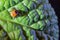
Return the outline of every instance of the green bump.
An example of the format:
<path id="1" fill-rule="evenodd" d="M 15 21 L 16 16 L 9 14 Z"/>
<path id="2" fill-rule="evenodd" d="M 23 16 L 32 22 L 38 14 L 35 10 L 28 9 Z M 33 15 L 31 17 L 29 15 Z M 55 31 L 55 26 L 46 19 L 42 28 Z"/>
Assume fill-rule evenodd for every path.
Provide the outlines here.
<path id="1" fill-rule="evenodd" d="M 22 4 L 24 3 L 20 3 L 16 5 L 15 4 L 15 8 L 18 10 L 27 11 L 27 8 Z"/>
<path id="2" fill-rule="evenodd" d="M 21 1 L 17 0 L 12 0 L 16 3 L 19 3 Z"/>
<path id="3" fill-rule="evenodd" d="M 42 14 L 42 10 L 37 9 L 36 11 L 37 11 L 40 16 Z"/>
<path id="4" fill-rule="evenodd" d="M 10 0 L 10 6 L 14 6 L 15 4 L 16 3 L 12 0 Z"/>
<path id="5" fill-rule="evenodd" d="M 4 10 L 4 4 L 5 0 L 0 0 L 0 11 Z"/>
<path id="6" fill-rule="evenodd" d="M 28 23 L 27 17 L 26 19 L 25 17 L 23 21 L 22 19 L 22 24 L 27 25 Z"/>
<path id="7" fill-rule="evenodd" d="M 24 0 L 22 3 L 26 6 L 28 6 L 28 5 L 31 0 Z"/>
<path id="8" fill-rule="evenodd" d="M 35 29 L 39 29 L 39 24 L 37 23 L 35 23 L 30 26 Z"/>
<path id="9" fill-rule="evenodd" d="M 45 25 L 44 21 L 38 21 L 39 26 L 40 25 L 39 27 L 42 31 Z"/>
<path id="10" fill-rule="evenodd" d="M 9 0 L 5 1 L 4 7 L 6 8 L 4 9 L 8 9 L 10 7 Z"/>
<path id="11" fill-rule="evenodd" d="M 12 32 L 8 33 L 8 34 L 11 40 L 14 40 L 14 34 L 15 33 Z"/>
<path id="12" fill-rule="evenodd" d="M 20 36 L 19 40 L 22 40 L 22 37 Z"/>

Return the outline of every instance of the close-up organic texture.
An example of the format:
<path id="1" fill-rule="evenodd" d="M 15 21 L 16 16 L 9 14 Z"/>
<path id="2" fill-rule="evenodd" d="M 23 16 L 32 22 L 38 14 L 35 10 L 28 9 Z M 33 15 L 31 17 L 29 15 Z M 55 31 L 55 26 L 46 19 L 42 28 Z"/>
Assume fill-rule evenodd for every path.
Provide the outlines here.
<path id="1" fill-rule="evenodd" d="M 59 36 L 58 20 L 58 17 L 57 17 L 53 8 L 49 2 L 49 0 L 0 0 L 0 40 L 58 40 Z"/>

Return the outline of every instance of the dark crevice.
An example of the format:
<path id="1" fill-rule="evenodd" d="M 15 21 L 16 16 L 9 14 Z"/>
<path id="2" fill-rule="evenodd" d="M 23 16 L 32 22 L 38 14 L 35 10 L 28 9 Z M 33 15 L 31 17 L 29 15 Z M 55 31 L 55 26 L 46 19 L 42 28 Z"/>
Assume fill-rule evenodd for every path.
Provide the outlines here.
<path id="1" fill-rule="evenodd" d="M 28 40 L 28 38 L 25 31 L 23 29 L 22 27 L 22 29 L 23 33 L 26 39 L 27 40 Z"/>
<path id="2" fill-rule="evenodd" d="M 0 30 L 3 29 L 2 26 L 0 26 Z"/>
<path id="3" fill-rule="evenodd" d="M 43 39 L 40 34 L 42 33 L 38 33 L 42 31 L 36 31 L 36 34 L 38 35 L 36 35 L 39 40 L 42 40 Z"/>

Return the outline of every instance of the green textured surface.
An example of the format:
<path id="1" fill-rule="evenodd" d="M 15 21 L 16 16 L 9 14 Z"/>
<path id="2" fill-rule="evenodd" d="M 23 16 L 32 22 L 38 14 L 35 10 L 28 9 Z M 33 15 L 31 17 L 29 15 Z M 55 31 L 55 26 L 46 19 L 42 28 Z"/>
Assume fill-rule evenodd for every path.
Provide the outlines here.
<path id="1" fill-rule="evenodd" d="M 3 29 L 1 30 L 3 30 L 7 33 L 8 37 L 7 38 L 9 37 L 10 38 L 5 40 L 10 40 L 8 39 L 13 40 L 58 40 L 59 35 L 58 37 L 59 30 L 58 27 L 58 20 L 57 22 L 58 19 L 54 11 L 54 9 L 53 9 L 48 1 L 49 0 L 0 0 L 0 25 L 1 25 Z M 21 14 L 16 17 L 11 17 L 10 13 L 14 8 L 20 12 L 19 14 Z M 2 39 L 5 37 L 0 37 L 0 39 L 0 40 L 4 40 L 6 39 Z M 1 35 L 3 31 L 1 33 L 0 31 L 0 36 L 2 36 Z M 22 14 L 24 15 L 21 15 Z M 34 33 L 31 33 L 32 32 Z"/>

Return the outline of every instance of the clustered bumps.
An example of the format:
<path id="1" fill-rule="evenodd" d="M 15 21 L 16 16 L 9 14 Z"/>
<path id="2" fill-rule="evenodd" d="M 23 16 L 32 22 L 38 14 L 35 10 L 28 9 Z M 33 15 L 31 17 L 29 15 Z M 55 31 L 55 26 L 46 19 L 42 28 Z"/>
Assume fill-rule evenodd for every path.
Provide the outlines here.
<path id="1" fill-rule="evenodd" d="M 54 10 L 50 4 L 48 0 L 0 0 L 0 23 L 1 27 L 0 28 L 1 28 L 0 33 L 0 40 L 58 40 L 59 36 L 59 31 L 58 24 L 58 20 L 57 22 L 58 19 L 56 15 Z"/>

